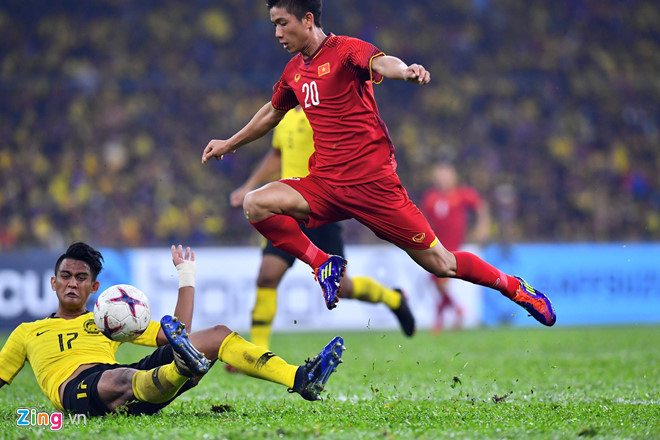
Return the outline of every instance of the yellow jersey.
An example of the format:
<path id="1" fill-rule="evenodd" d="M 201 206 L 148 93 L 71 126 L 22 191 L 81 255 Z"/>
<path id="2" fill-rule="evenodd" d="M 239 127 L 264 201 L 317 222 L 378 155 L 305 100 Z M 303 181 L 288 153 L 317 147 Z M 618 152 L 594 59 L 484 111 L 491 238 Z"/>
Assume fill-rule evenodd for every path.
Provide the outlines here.
<path id="1" fill-rule="evenodd" d="M 281 152 L 281 178 L 302 177 L 307 176 L 309 172 L 308 167 L 309 159 L 314 151 L 313 131 L 304 111 L 296 107 L 288 112 L 275 128 L 273 134 L 272 146 Z"/>
<path id="2" fill-rule="evenodd" d="M 39 385 L 44 393 L 58 410 L 63 410 L 59 396 L 59 387 L 80 365 L 98 363 L 117 364 L 115 354 L 121 343 L 112 340 L 101 334 L 94 321 L 92 312 L 88 312 L 71 320 L 53 317 L 20 324 L 11 334 L 0 352 L 0 378 L 9 384 L 24 365 L 26 360 L 30 363 Z M 156 347 L 156 337 L 161 325 L 153 320 L 144 333 L 131 342 L 141 345 Z"/>

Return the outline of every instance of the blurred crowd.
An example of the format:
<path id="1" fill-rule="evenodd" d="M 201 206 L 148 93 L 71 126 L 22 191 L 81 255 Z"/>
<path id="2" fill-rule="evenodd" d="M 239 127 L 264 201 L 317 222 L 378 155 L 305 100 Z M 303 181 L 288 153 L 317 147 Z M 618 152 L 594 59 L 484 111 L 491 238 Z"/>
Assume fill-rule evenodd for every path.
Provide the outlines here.
<path id="1" fill-rule="evenodd" d="M 241 245 L 258 243 L 258 236 L 239 211 L 229 207 L 228 197 L 270 146 L 268 136 L 223 161 L 201 165 L 201 152 L 211 138 L 225 138 L 241 128 L 268 98 L 290 55 L 277 43 L 264 1 L 97 0 L 93 2 L 6 0 L 0 6 L 0 251 L 37 247 L 61 248 L 73 240 L 86 240 L 98 246 Z M 375 87 L 380 110 L 396 145 L 400 176 L 414 201 L 429 186 L 428 165 L 440 159 L 454 159 L 464 182 L 476 187 L 491 205 L 495 240 L 506 242 L 605 241 L 647 241 L 660 239 L 660 24 L 660 5 L 652 0 L 417 0 L 403 3 L 384 0 L 326 0 L 322 18 L 325 31 L 359 37 L 408 62 L 423 63 L 432 73 L 432 83 L 423 87 L 388 80 Z M 368 230 L 351 227 L 351 242 L 378 242 Z"/>

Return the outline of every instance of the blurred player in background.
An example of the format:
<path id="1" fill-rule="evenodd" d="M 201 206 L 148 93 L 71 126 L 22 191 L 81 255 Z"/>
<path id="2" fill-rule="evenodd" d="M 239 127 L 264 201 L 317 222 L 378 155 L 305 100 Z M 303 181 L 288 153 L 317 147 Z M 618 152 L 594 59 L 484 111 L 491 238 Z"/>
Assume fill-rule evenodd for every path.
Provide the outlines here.
<path id="1" fill-rule="evenodd" d="M 424 269 L 439 277 L 454 277 L 495 289 L 524 308 L 542 324 L 550 326 L 556 322 L 555 312 L 548 298 L 518 277 L 509 276 L 471 253 L 458 251 L 453 253 L 444 248 L 421 212 L 410 200 L 397 175 L 393 144 L 386 127 L 379 115 L 372 86 L 387 78 L 423 85 L 430 81 L 430 74 L 421 64 L 408 65 L 398 58 L 386 55 L 371 44 L 355 38 L 325 34 L 321 25 L 322 0 L 267 0 L 276 39 L 293 55 L 274 88 L 272 100 L 264 105 L 244 127 L 227 140 L 211 140 L 202 153 L 202 164 L 214 157 L 218 160 L 266 134 L 280 122 L 288 110 L 301 105 L 313 129 L 315 150 L 310 160 L 309 176 L 272 182 L 246 195 L 243 208 L 249 222 L 278 248 L 293 255 L 311 266 L 322 289 L 327 309 L 336 307 L 346 263 L 342 256 L 330 255 L 315 246 L 301 230 L 298 221 L 310 227 L 353 218 L 371 229 L 378 237 L 396 244 Z"/>
<path id="2" fill-rule="evenodd" d="M 472 237 L 477 244 L 483 245 L 489 237 L 490 225 L 490 216 L 488 204 L 481 197 L 475 188 L 465 185 L 459 185 L 458 175 L 455 166 L 449 161 L 441 161 L 433 166 L 431 172 L 432 185 L 422 196 L 420 208 L 428 220 L 438 239 L 449 252 L 456 252 L 463 245 L 470 225 L 471 216 L 475 216 Z M 433 276 L 433 280 L 439 294 L 433 330 L 437 332 L 442 331 L 445 312 L 455 311 L 455 319 L 453 328 L 457 329 L 462 326 L 464 312 L 459 303 L 454 300 L 448 289 L 448 278 L 441 278 Z"/>
<path id="3" fill-rule="evenodd" d="M 245 195 L 260 185 L 273 180 L 274 175 L 281 173 L 281 179 L 303 177 L 308 174 L 308 161 L 314 150 L 313 131 L 303 111 L 298 106 L 288 112 L 273 131 L 272 147 L 260 164 L 243 184 L 230 194 L 230 202 L 233 207 L 242 207 Z M 276 313 L 277 299 L 277 288 L 287 270 L 293 265 L 296 259 L 292 255 L 277 248 L 270 242 L 266 242 L 257 279 L 257 292 L 255 305 L 252 314 L 251 338 L 253 343 L 269 348 L 270 342 L 272 323 Z M 415 329 L 415 322 L 404 295 L 400 289 L 390 289 L 367 277 L 343 277 L 341 281 L 342 287 L 339 297 L 350 298 L 372 303 L 383 303 L 393 311 L 406 335 L 412 336 Z M 307 228 L 302 225 L 302 230 L 312 242 L 322 250 L 331 254 L 344 255 L 344 248 L 341 233 L 342 229 L 340 223 L 329 223 L 316 228 Z"/>
<path id="4" fill-rule="evenodd" d="M 130 342 L 159 348 L 135 364 L 121 365 L 114 358 L 120 343 L 103 336 L 95 325 L 92 312 L 86 309 L 87 299 L 99 289 L 98 275 L 102 268 L 102 254 L 83 242 L 72 244 L 56 263 L 51 285 L 57 296 L 59 305 L 57 311 L 47 318 L 19 325 L 10 335 L 0 353 L 0 387 L 10 383 L 28 360 L 41 388 L 57 410 L 98 416 L 117 411 L 124 411 L 130 414 L 151 414 L 160 410 L 183 392 L 193 387 L 208 370 L 211 362 L 220 359 L 246 374 L 284 385 L 308 400 L 317 400 L 325 382 L 340 362 L 343 340 L 336 338 L 319 354 L 302 366 L 291 365 L 262 347 L 250 343 L 222 324 L 187 335 L 185 328 L 191 326 L 194 298 L 194 285 L 196 270 L 193 250 L 172 246 L 172 258 L 179 275 L 179 290 L 175 313 L 181 320 L 166 316 L 159 323 L 152 321 L 143 334 Z M 207 358 L 198 349 L 209 354 Z"/>

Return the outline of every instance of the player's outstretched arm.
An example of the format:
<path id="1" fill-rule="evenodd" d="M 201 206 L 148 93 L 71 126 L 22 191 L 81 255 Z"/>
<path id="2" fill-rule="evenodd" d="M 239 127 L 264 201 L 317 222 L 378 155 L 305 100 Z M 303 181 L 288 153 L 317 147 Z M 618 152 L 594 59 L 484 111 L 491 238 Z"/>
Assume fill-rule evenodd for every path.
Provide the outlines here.
<path id="1" fill-rule="evenodd" d="M 269 102 L 264 105 L 242 129 L 227 140 L 211 140 L 204 149 L 202 157 L 202 163 L 205 163 L 214 156 L 217 160 L 222 160 L 225 154 L 233 154 L 236 150 L 242 146 L 262 137 L 278 124 L 287 112 L 276 110 Z"/>
<path id="2" fill-rule="evenodd" d="M 177 302 L 175 307 L 174 314 L 185 326 L 188 330 L 192 329 L 192 320 L 194 305 L 195 283 L 196 272 L 195 253 L 190 247 L 185 247 L 185 253 L 182 245 L 176 246 L 172 245 L 171 250 L 173 263 L 177 270 L 179 279 L 179 286 Z M 162 329 L 158 333 L 156 340 L 159 346 L 167 344 L 168 341 Z"/>
<path id="3" fill-rule="evenodd" d="M 430 73 L 422 65 L 416 64 L 408 65 L 398 58 L 396 57 L 383 55 L 374 58 L 372 62 L 372 70 L 389 79 L 402 80 L 417 83 L 421 85 L 426 84 L 430 81 Z"/>

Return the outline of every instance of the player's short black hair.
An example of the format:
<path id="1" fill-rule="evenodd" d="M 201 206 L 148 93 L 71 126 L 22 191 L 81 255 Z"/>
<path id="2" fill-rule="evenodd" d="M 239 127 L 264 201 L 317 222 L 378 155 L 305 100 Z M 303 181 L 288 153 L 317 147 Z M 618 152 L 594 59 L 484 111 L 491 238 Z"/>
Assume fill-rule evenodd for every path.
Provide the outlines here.
<path id="1" fill-rule="evenodd" d="M 64 259 L 71 259 L 85 262 L 90 268 L 92 277 L 92 281 L 96 281 L 97 276 L 101 272 L 103 265 L 102 263 L 103 257 L 101 253 L 84 242 L 73 242 L 68 248 L 66 252 L 59 257 L 55 265 L 55 277 L 57 275 L 60 265 Z"/>
<path id="2" fill-rule="evenodd" d="M 322 25 L 321 22 L 322 4 L 322 0 L 266 0 L 267 5 L 269 10 L 274 7 L 284 8 L 288 13 L 292 14 L 301 21 L 307 12 L 311 12 L 314 17 L 314 24 L 321 29 Z"/>

